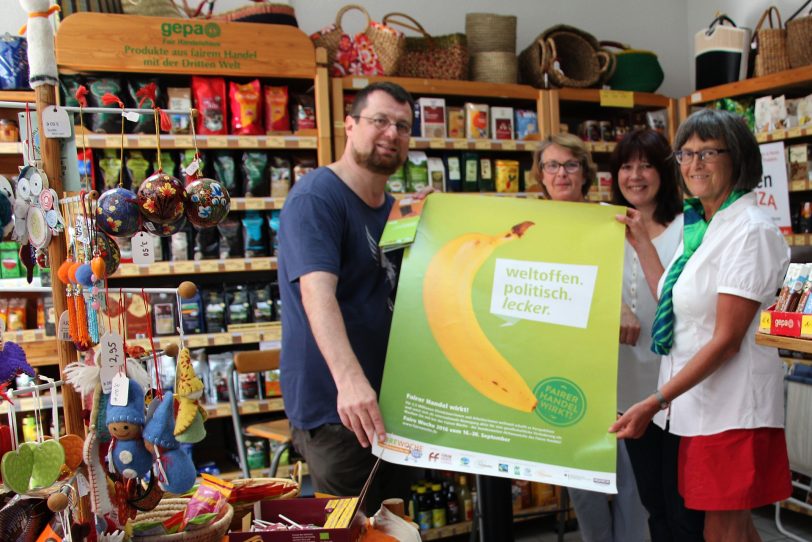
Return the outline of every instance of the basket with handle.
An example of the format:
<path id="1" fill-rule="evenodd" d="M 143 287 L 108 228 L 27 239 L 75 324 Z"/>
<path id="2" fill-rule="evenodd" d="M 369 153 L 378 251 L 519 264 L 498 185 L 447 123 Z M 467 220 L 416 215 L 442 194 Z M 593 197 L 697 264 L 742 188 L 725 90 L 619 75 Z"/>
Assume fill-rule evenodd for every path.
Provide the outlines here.
<path id="1" fill-rule="evenodd" d="M 812 0 L 808 0 L 786 21 L 787 41 L 787 47 L 789 60 L 791 68 L 796 68 L 812 64 L 812 7 L 806 16 L 797 17 L 812 3 Z"/>
<path id="2" fill-rule="evenodd" d="M 606 82 L 612 89 L 619 90 L 645 92 L 655 92 L 664 80 L 664 73 L 655 53 L 651 51 L 634 49 L 628 45 L 618 42 L 601 40 L 599 45 L 604 49 L 609 47 L 618 49 L 618 52 L 613 52 L 615 60 L 614 71 L 610 77 L 606 78 Z"/>
<path id="3" fill-rule="evenodd" d="M 782 26 L 780 11 L 774 6 L 770 6 L 761 16 L 755 28 L 751 44 L 751 50 L 756 50 L 753 75 L 758 77 L 785 70 L 790 69 L 790 63 L 787 45 L 787 32 Z M 773 22 L 773 15 L 775 15 L 777 23 Z M 769 27 L 763 27 L 764 23 L 769 23 Z"/>
<path id="4" fill-rule="evenodd" d="M 229 501 L 234 510 L 231 529 L 239 529 L 242 524 L 242 518 L 253 509 L 254 503 L 269 500 L 290 499 L 298 496 L 301 488 L 302 472 L 302 463 L 298 462 L 293 466 L 291 478 L 238 478 L 231 481 L 234 486 L 232 493 L 232 497 Z M 276 484 L 281 485 L 273 495 L 257 499 L 245 499 L 237 500 L 233 497 L 239 498 L 239 489 L 256 488 L 269 484 Z"/>
<path id="5" fill-rule="evenodd" d="M 329 71 L 332 76 L 342 76 L 350 74 L 361 75 L 395 75 L 405 44 L 404 36 L 400 31 L 372 20 L 364 7 L 354 4 L 349 4 L 342 7 L 337 13 L 335 22 L 310 36 L 316 47 L 322 47 L 327 50 Z M 367 18 L 367 24 L 364 30 L 352 37 L 345 33 L 341 26 L 342 17 L 350 10 L 360 11 Z"/>
<path id="6" fill-rule="evenodd" d="M 233 508 L 227 502 L 216 519 L 208 524 L 198 527 L 190 526 L 184 531 L 172 534 L 137 536 L 132 537 L 132 542 L 220 542 L 229 529 L 234 513 Z M 148 512 L 140 512 L 136 517 L 133 523 L 154 522 L 165 521 L 177 513 L 184 510 L 190 499 L 186 498 L 164 498 L 156 508 Z"/>
<path id="7" fill-rule="evenodd" d="M 420 33 L 422 37 L 414 37 L 406 36 L 405 41 L 405 48 L 399 64 L 398 76 L 434 79 L 450 79 L 457 80 L 466 79 L 468 74 L 468 54 L 466 34 L 458 33 L 440 36 L 431 36 L 418 21 L 405 13 L 393 12 L 383 16 L 382 23 L 388 27 L 397 26 Z"/>

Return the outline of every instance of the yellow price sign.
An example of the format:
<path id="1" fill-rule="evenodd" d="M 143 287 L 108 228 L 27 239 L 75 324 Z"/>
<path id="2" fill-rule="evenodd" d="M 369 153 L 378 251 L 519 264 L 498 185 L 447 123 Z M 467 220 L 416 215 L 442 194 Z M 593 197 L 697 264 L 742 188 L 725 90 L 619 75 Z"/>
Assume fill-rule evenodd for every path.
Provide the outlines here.
<path id="1" fill-rule="evenodd" d="M 214 345 L 225 345 L 232 344 L 232 336 L 228 333 L 219 333 L 215 334 L 212 341 Z"/>
<path id="2" fill-rule="evenodd" d="M 283 137 L 277 136 L 269 136 L 266 140 L 266 146 L 269 148 L 285 148 L 285 141 Z"/>
<path id="3" fill-rule="evenodd" d="M 204 261 L 206 260 L 198 262 L 200 271 L 206 273 L 215 273 L 219 271 L 219 265 L 217 261 Z"/>
<path id="4" fill-rule="evenodd" d="M 298 147 L 303 148 L 313 149 L 317 148 L 317 140 L 315 137 L 311 137 L 300 137 Z"/>
<path id="5" fill-rule="evenodd" d="M 468 149 L 469 145 L 468 141 L 463 139 L 458 139 L 460 140 L 455 140 L 453 143 L 453 148 L 456 149 Z"/>
<path id="6" fill-rule="evenodd" d="M 246 332 L 241 334 L 242 344 L 251 344 L 260 342 L 260 336 L 258 332 Z"/>
<path id="7" fill-rule="evenodd" d="M 634 108 L 634 96 L 633 92 L 616 90 L 600 90 L 600 105 L 603 107 L 611 107 Z"/>
<path id="8" fill-rule="evenodd" d="M 194 148 L 194 143 L 192 137 L 187 135 L 174 135 L 174 146 L 177 148 Z"/>
<path id="9" fill-rule="evenodd" d="M 256 402 L 252 402 L 246 401 L 240 406 L 241 413 L 255 413 L 259 412 L 259 404 Z"/>
<path id="10" fill-rule="evenodd" d="M 246 264 L 245 260 L 237 259 L 226 259 L 225 262 L 225 272 L 238 272 L 246 270 Z"/>
<path id="11" fill-rule="evenodd" d="M 501 142 L 502 149 L 504 150 L 508 150 L 513 151 L 517 149 L 517 145 L 515 141 L 511 140 L 506 140 Z"/>
<path id="12" fill-rule="evenodd" d="M 801 127 L 796 127 L 788 130 L 787 131 L 787 137 L 791 138 L 795 138 L 800 137 L 803 135 L 803 131 Z"/>
<path id="13" fill-rule="evenodd" d="M 765 132 L 760 132 L 756 134 L 757 143 L 758 142 L 765 142 L 769 140 L 769 134 Z"/>
<path id="14" fill-rule="evenodd" d="M 238 146 L 242 148 L 255 148 L 259 147 L 259 142 L 258 138 L 249 136 L 238 136 L 237 139 Z"/>
<path id="15" fill-rule="evenodd" d="M 245 210 L 261 210 L 265 208 L 265 201 L 261 198 L 249 198 L 251 197 L 245 199 Z"/>
<path id="16" fill-rule="evenodd" d="M 186 345 L 190 348 L 195 348 L 200 347 L 207 346 L 207 336 L 203 335 L 195 335 L 191 336 L 186 336 L 185 341 Z"/>
<path id="17" fill-rule="evenodd" d="M 21 342 L 31 342 L 36 340 L 36 330 L 25 330 L 21 331 L 20 336 Z"/>
<path id="18" fill-rule="evenodd" d="M 139 274 L 140 268 L 137 264 L 123 264 L 119 266 L 118 273 L 121 276 L 135 276 Z"/>
<path id="19" fill-rule="evenodd" d="M 802 315 L 801 336 L 803 337 L 812 337 L 812 315 Z"/>
<path id="20" fill-rule="evenodd" d="M 482 150 L 489 150 L 493 148 L 491 141 L 485 140 L 483 141 L 476 141 L 474 147 L 475 145 L 475 149 Z"/>
<path id="21" fill-rule="evenodd" d="M 797 234 L 793 236 L 793 240 L 792 245 L 795 246 L 805 246 L 806 244 L 806 236 L 803 234 Z"/>
<path id="22" fill-rule="evenodd" d="M 207 148 L 228 148 L 228 140 L 227 136 L 219 136 L 212 135 L 207 136 L 206 143 Z"/>
<path id="23" fill-rule="evenodd" d="M 120 135 L 105 135 L 103 138 L 103 148 L 120 148 L 122 139 Z M 91 144 L 93 137 L 84 136 L 86 145 Z"/>
<path id="24" fill-rule="evenodd" d="M 149 274 L 156 275 L 167 275 L 172 274 L 170 268 L 170 264 L 166 262 L 161 263 L 156 263 L 149 267 Z"/>
<path id="25" fill-rule="evenodd" d="M 138 135 L 136 139 L 138 147 L 143 148 L 157 148 L 157 137 L 154 135 Z"/>
<path id="26" fill-rule="evenodd" d="M 775 140 L 781 140 L 786 138 L 786 130 L 782 129 L 780 129 L 772 132 L 772 139 Z"/>
<path id="27" fill-rule="evenodd" d="M 180 274 L 187 274 L 194 273 L 195 269 L 195 263 L 191 261 L 181 261 L 174 263 L 174 269 L 175 273 Z"/>
<path id="28" fill-rule="evenodd" d="M 791 181 L 790 190 L 793 191 L 803 191 L 807 190 L 807 181 L 801 180 L 793 180 L 795 181 Z"/>
<path id="29" fill-rule="evenodd" d="M 271 260 L 270 258 L 266 259 L 258 259 L 251 261 L 250 266 L 252 270 L 272 270 Z"/>
<path id="30" fill-rule="evenodd" d="M 765 333 L 769 333 L 771 329 L 772 320 L 772 316 L 771 312 L 767 311 L 762 311 L 760 319 L 759 327 L 759 331 Z"/>
<path id="31" fill-rule="evenodd" d="M 445 147 L 445 140 L 441 138 L 432 138 L 429 142 L 429 147 L 433 149 L 444 149 Z"/>

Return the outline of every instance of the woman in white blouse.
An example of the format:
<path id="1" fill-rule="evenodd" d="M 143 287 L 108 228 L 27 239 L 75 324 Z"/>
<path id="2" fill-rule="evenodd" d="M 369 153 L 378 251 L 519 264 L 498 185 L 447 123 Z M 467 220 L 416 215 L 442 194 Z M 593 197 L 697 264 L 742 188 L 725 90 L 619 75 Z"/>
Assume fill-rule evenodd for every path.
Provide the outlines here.
<path id="1" fill-rule="evenodd" d="M 610 158 L 610 170 L 612 174 L 612 203 L 635 209 L 648 237 L 655 247 L 659 261 L 665 264 L 671 261 L 682 239 L 682 201 L 671 148 L 664 136 L 650 129 L 632 131 L 619 142 Z M 702 541 L 704 515 L 700 512 L 687 510 L 677 490 L 677 455 L 680 438 L 650 422 L 642 438 L 618 442 L 619 463 L 629 461 L 634 473 L 633 479 L 625 483 L 636 483 L 640 498 L 648 513 L 649 532 L 652 542 L 687 542 Z M 657 303 L 648 286 L 637 253 L 627 240 L 624 256 L 623 298 L 620 343 L 618 358 L 618 411 L 622 413 L 656 389 L 660 366 L 660 356 L 651 351 L 651 330 Z M 638 492 L 625 491 L 620 476 L 617 500 L 636 498 Z"/>
<path id="2" fill-rule="evenodd" d="M 658 294 L 658 306 L 652 330 L 652 349 L 662 355 L 658 389 L 629 408 L 609 430 L 622 438 L 639 438 L 652 420 L 680 437 L 678 483 L 687 508 L 705 511 L 704 534 L 707 541 L 760 542 L 749 510 L 789 497 L 791 486 L 783 424 L 783 370 L 775 349 L 755 345 L 758 312 L 773 301 L 789 260 L 789 250 L 781 233 L 768 216 L 758 209 L 753 189 L 761 182 L 762 168 L 758 144 L 742 119 L 729 112 L 707 109 L 693 114 L 680 126 L 675 140 L 676 156 L 685 190 L 694 197 L 685 201 L 683 243 L 665 273 L 637 211 L 617 218 L 628 226 L 627 237 L 639 256 L 649 287 Z"/>

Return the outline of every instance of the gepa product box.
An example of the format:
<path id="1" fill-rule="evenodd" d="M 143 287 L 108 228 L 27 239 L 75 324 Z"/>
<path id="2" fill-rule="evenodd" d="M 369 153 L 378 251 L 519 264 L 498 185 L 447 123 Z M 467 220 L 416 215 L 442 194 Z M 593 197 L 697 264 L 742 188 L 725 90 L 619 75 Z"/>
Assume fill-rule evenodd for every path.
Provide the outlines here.
<path id="1" fill-rule="evenodd" d="M 491 107 L 490 111 L 491 121 L 491 134 L 493 139 L 502 140 L 510 140 L 514 139 L 514 111 L 512 107 Z"/>
<path id="2" fill-rule="evenodd" d="M 812 314 L 807 314 L 795 312 L 790 312 L 774 311 L 775 305 L 773 305 L 769 308 L 761 312 L 759 327 L 759 332 L 771 335 L 806 338 L 812 338 Z"/>
<path id="3" fill-rule="evenodd" d="M 466 137 L 470 139 L 489 139 L 489 106 L 486 104 L 465 103 L 466 129 Z"/>
<path id="4" fill-rule="evenodd" d="M 420 110 L 421 136 L 429 138 L 446 138 L 446 112 L 445 99 L 441 98 L 424 98 L 418 98 L 418 103 Z"/>

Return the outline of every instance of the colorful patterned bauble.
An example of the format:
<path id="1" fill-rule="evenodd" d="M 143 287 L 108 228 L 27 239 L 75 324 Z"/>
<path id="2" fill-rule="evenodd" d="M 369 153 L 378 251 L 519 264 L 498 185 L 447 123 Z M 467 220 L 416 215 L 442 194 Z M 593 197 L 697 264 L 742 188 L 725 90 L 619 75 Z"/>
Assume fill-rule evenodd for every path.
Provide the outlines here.
<path id="1" fill-rule="evenodd" d="M 186 189 L 189 198 L 186 207 L 186 216 L 193 225 L 202 228 L 215 226 L 225 218 L 229 211 L 230 205 L 230 197 L 228 191 L 220 182 L 206 178 L 200 178 L 189 184 Z"/>
<path id="2" fill-rule="evenodd" d="M 157 224 L 147 220 L 144 221 L 144 229 L 150 234 L 161 237 L 168 237 L 182 230 L 187 224 L 186 216 L 182 216 L 177 221 L 170 224 Z"/>
<path id="3" fill-rule="evenodd" d="M 121 256 L 119 247 L 115 240 L 103 233 L 99 231 L 96 241 L 96 248 L 99 256 L 103 259 L 105 266 L 105 276 L 108 277 L 115 273 L 119 266 L 121 261 Z"/>
<path id="4" fill-rule="evenodd" d="M 155 173 L 143 181 L 138 190 L 138 206 L 145 219 L 157 224 L 171 224 L 176 222 L 184 213 L 187 195 L 182 183 L 178 179 L 160 171 Z"/>
<path id="5" fill-rule="evenodd" d="M 137 195 L 131 191 L 120 187 L 116 187 L 102 193 L 98 200 L 97 217 L 97 227 L 102 231 L 112 236 L 126 238 L 132 237 L 141 227 L 141 216 L 139 212 Z"/>

